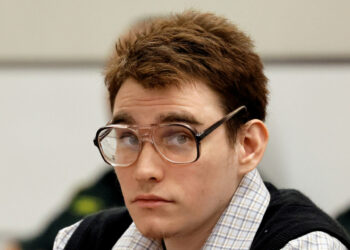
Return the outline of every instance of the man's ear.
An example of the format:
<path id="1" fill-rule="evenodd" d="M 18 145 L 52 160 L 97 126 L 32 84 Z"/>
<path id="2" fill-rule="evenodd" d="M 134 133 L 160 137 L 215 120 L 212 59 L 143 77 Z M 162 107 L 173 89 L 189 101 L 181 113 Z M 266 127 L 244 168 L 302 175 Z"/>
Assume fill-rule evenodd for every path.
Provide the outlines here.
<path id="1" fill-rule="evenodd" d="M 262 121 L 257 119 L 254 119 L 249 121 L 238 131 L 236 145 L 239 166 L 239 174 L 243 176 L 244 175 L 252 170 L 257 167 L 258 164 L 261 160 L 265 151 L 266 146 L 268 141 L 268 131 L 265 125 Z"/>

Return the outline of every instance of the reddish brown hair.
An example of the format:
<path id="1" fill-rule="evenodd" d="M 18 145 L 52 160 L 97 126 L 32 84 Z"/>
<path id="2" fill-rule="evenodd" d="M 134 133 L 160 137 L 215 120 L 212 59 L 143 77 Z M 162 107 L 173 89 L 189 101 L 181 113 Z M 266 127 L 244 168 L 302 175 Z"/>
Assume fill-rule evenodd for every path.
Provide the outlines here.
<path id="1" fill-rule="evenodd" d="M 116 45 L 114 53 L 107 65 L 105 80 L 109 93 L 110 102 L 113 110 L 115 98 L 120 87 L 127 78 L 131 77 L 138 81 L 144 88 L 164 88 L 171 84 L 180 85 L 193 79 L 201 80 L 211 88 L 220 98 L 224 112 L 228 113 L 241 105 L 246 105 L 249 115 L 234 126 L 232 122 L 228 124 L 230 131 L 234 131 L 247 120 L 255 118 L 264 120 L 266 115 L 267 97 L 268 93 L 267 86 L 267 79 L 263 72 L 263 66 L 259 57 L 253 50 L 252 41 L 234 25 L 224 18 L 208 13 L 201 13 L 194 11 L 187 11 L 180 14 L 149 19 L 138 23 L 124 36 L 119 39 Z"/>

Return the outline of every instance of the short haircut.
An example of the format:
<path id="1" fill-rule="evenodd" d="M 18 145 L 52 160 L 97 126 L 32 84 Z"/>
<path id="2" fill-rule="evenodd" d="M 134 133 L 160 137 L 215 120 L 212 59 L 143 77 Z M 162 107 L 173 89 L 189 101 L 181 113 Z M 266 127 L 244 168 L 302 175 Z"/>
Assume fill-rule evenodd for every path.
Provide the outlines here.
<path id="1" fill-rule="evenodd" d="M 253 44 L 249 37 L 242 32 L 225 18 L 209 13 L 203 13 L 190 10 L 179 14 L 145 19 L 133 26 L 126 35 L 122 36 L 116 44 L 114 53 L 107 64 L 105 76 L 105 82 L 109 92 L 110 103 L 113 111 L 114 101 L 118 91 L 125 80 L 130 77 L 134 79 L 145 88 L 165 88 L 171 85 L 179 85 L 192 80 L 201 80 L 219 96 L 224 113 L 227 113 L 242 105 L 246 106 L 248 111 L 246 116 L 227 122 L 228 130 L 230 135 L 234 137 L 238 128 L 248 120 L 255 119 L 265 120 L 268 98 L 267 79 L 263 72 L 263 66 L 259 57 L 253 50 Z"/>

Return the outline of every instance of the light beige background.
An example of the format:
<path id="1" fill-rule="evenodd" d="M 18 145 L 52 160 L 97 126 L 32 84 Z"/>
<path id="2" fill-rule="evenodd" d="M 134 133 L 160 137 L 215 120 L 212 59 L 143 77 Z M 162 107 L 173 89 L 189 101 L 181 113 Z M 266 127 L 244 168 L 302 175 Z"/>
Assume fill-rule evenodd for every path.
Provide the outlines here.
<path id="1" fill-rule="evenodd" d="M 159 0 L 150 1 L 132 0 L 125 1 L 111 0 L 77 0 L 73 1 L 67 0 L 56 1 L 52 0 L 0 0 L 0 26 L 1 36 L 0 57 L 2 61 L 11 60 L 46 60 L 103 61 L 118 34 L 125 30 L 129 24 L 140 18 L 150 15 L 167 13 L 192 8 L 209 11 L 224 15 L 238 25 L 255 39 L 258 53 L 267 57 L 350 57 L 350 14 L 350 1 L 346 0 L 296 0 L 292 1 L 282 0 L 221 0 L 217 1 L 205 0 L 190 1 L 186 0 L 169 1 Z"/>

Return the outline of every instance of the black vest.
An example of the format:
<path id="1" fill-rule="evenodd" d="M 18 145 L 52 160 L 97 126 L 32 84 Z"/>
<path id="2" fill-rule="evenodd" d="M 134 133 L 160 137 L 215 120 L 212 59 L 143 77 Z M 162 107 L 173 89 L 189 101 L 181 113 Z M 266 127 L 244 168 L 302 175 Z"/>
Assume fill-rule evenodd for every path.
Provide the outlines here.
<path id="1" fill-rule="evenodd" d="M 336 238 L 343 243 L 346 247 L 350 249 L 350 242 L 349 238 L 342 227 L 321 210 L 305 196 L 296 190 L 291 190 L 283 189 L 279 190 L 269 183 L 265 183 L 271 195 L 271 199 L 269 205 L 252 243 L 251 249 L 267 249 L 271 250 L 280 249 L 292 240 L 314 231 L 322 231 Z M 125 207 L 121 207 L 103 211 L 97 214 L 88 217 L 83 220 L 67 243 L 65 250 L 111 250 L 114 245 L 120 237 L 131 224 L 132 220 Z"/>

